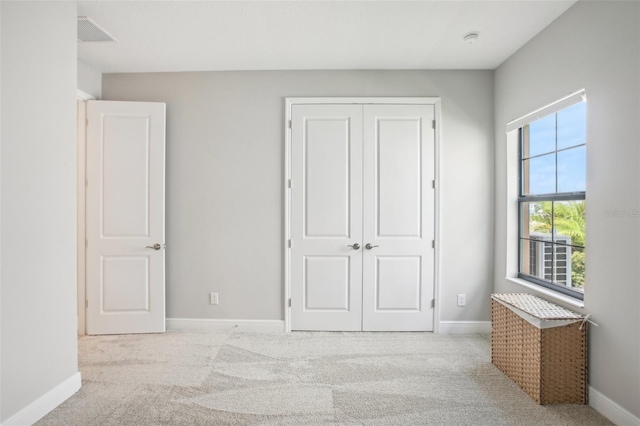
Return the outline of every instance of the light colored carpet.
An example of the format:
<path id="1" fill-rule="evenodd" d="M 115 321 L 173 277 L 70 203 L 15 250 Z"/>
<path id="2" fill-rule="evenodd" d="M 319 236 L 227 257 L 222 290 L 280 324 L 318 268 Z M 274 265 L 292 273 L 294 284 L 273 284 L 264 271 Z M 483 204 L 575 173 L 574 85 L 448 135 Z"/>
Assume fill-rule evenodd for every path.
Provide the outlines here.
<path id="1" fill-rule="evenodd" d="M 79 339 L 79 354 L 83 385 L 80 391 L 40 421 L 38 425 L 211 425 L 238 424 L 267 425 L 286 424 L 405 425 L 601 425 L 612 424 L 588 406 L 538 406 L 519 388 L 490 363 L 490 341 L 488 336 L 446 336 L 427 333 L 328 333 L 254 334 L 174 331 L 163 334 L 86 337 Z"/>

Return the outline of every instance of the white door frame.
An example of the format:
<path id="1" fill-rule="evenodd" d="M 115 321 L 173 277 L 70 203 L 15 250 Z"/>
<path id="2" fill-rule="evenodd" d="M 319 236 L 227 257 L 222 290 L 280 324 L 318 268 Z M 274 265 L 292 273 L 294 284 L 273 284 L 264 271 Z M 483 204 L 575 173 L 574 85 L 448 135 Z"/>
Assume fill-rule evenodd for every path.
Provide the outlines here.
<path id="1" fill-rule="evenodd" d="M 291 172 L 291 126 L 292 106 L 303 104 L 376 104 L 385 105 L 400 104 L 404 105 L 419 104 L 434 105 L 436 126 L 435 133 L 435 210 L 434 214 L 435 224 L 434 280 L 434 297 L 435 301 L 434 314 L 434 332 L 439 333 L 440 318 L 439 303 L 440 288 L 439 273 L 440 268 L 439 243 L 441 234 L 439 221 L 440 215 L 439 189 L 440 185 L 440 147 L 441 99 L 436 97 L 301 97 L 285 98 L 285 119 L 284 123 L 285 143 L 284 202 L 285 221 L 284 232 L 284 260 L 285 266 L 284 277 L 285 281 L 284 296 L 285 332 L 291 332 L 291 308 L 289 303 L 291 295 L 290 269 L 291 265 L 289 241 L 291 237 L 291 190 L 290 186 Z"/>
<path id="2" fill-rule="evenodd" d="M 78 335 L 86 335 L 86 277 L 85 273 L 86 269 L 85 245 L 86 233 L 85 225 L 86 221 L 85 191 L 86 169 L 86 161 L 85 157 L 86 149 L 86 101 L 97 99 L 93 96 L 80 90 L 77 90 L 77 100 L 79 103 L 77 114 L 77 303 Z"/>

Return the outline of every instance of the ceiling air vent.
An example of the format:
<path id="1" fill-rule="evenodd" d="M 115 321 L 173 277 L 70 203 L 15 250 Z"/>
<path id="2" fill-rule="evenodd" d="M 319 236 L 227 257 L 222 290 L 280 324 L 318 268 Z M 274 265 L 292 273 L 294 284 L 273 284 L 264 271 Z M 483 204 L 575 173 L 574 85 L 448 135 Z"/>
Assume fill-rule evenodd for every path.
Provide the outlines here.
<path id="1" fill-rule="evenodd" d="M 78 42 L 83 43 L 100 43 L 117 42 L 117 40 L 89 18 L 85 16 L 80 16 L 78 19 L 77 34 Z"/>

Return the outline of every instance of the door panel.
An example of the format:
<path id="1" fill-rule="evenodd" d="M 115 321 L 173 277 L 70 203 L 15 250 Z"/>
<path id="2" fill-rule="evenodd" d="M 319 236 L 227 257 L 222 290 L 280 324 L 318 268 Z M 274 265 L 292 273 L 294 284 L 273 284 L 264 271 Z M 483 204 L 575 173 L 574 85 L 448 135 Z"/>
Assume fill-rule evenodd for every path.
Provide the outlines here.
<path id="1" fill-rule="evenodd" d="M 349 296 L 351 284 L 350 275 L 350 260 L 349 256 L 306 256 L 304 259 L 304 272 L 303 276 L 304 284 L 304 309 L 307 311 L 342 311 L 347 312 L 349 309 Z"/>
<path id="2" fill-rule="evenodd" d="M 361 330 L 362 287 L 361 282 L 362 260 L 361 251 L 347 246 L 362 241 L 362 107 L 358 105 L 296 105 L 292 107 L 291 234 L 291 264 L 292 330 Z"/>
<path id="3" fill-rule="evenodd" d="M 431 243 L 434 238 L 434 190 L 431 185 L 434 174 L 434 131 L 432 127 L 435 108 L 431 105 L 364 105 L 364 172 L 363 245 L 370 244 L 377 247 L 363 250 L 363 331 L 431 331 L 433 327 L 433 309 L 430 304 L 434 293 L 434 250 Z"/>
<path id="4" fill-rule="evenodd" d="M 148 312 L 150 296 L 149 273 L 149 258 L 145 256 L 134 257 L 130 256 L 102 256 L 102 303 L 101 310 L 106 313 L 121 312 Z"/>
<path id="5" fill-rule="evenodd" d="M 306 133 L 304 140 L 304 181 L 305 215 L 304 232 L 305 238 L 348 238 L 350 234 L 349 230 L 350 224 L 349 186 L 350 176 L 350 141 L 349 137 L 350 121 L 348 117 L 332 118 L 310 118 L 305 121 Z"/>
<path id="6" fill-rule="evenodd" d="M 376 256 L 375 287 L 375 305 L 377 311 L 420 311 L 421 293 L 421 260 L 420 256 Z"/>
<path id="7" fill-rule="evenodd" d="M 375 197 L 376 215 L 376 236 L 381 237 L 420 238 L 422 221 L 421 209 L 422 161 L 421 120 L 417 117 L 404 118 L 386 117 L 379 117 L 377 121 L 377 136 L 372 142 L 375 146 L 377 164 L 373 165 L 377 180 L 376 184 L 377 194 L 369 194 Z M 403 106 L 394 106 L 395 111 Z"/>
<path id="8" fill-rule="evenodd" d="M 87 334 L 110 334 L 164 332 L 165 328 L 165 260 L 164 255 L 165 219 L 165 103 L 89 101 L 87 105 L 87 184 L 86 197 L 87 209 L 86 224 L 87 246 L 86 257 L 87 273 Z M 157 243 L 160 250 L 151 248 Z"/>
<path id="9" fill-rule="evenodd" d="M 148 237 L 149 225 L 149 166 L 149 117 L 138 117 L 104 116 L 103 121 L 104 132 L 102 142 L 103 173 L 102 209 L 102 224 L 103 228 L 102 235 L 106 237 Z M 140 143 L 130 143 L 134 140 Z"/>

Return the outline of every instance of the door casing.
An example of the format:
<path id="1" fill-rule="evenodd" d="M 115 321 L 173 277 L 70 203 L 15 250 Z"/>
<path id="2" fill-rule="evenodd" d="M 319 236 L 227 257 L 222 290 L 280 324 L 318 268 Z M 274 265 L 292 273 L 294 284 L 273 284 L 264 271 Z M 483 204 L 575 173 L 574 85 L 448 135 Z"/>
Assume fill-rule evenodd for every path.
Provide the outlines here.
<path id="1" fill-rule="evenodd" d="M 78 335 L 82 336 L 86 334 L 86 302 L 85 271 L 86 267 L 85 260 L 85 191 L 86 169 L 85 157 L 86 137 L 86 102 L 89 100 L 96 100 L 94 96 L 77 89 L 77 200 L 77 305 L 78 327 Z"/>
<path id="2" fill-rule="evenodd" d="M 441 101 L 440 97 L 308 97 L 285 98 L 285 119 L 284 123 L 285 145 L 284 199 L 285 224 L 284 231 L 285 290 L 283 303 L 285 318 L 285 332 L 291 332 L 291 309 L 290 305 L 291 291 L 291 250 L 290 246 L 291 230 L 291 190 L 290 186 L 291 176 L 291 129 L 292 105 L 315 104 L 365 104 L 388 105 L 398 104 L 409 105 L 433 105 L 435 109 L 435 205 L 434 219 L 435 223 L 434 282 L 434 297 L 435 301 L 434 314 L 434 332 L 439 333 L 440 317 L 439 303 L 440 287 L 439 272 L 440 268 L 439 243 L 441 235 L 440 224 L 440 195 L 440 143 Z"/>

